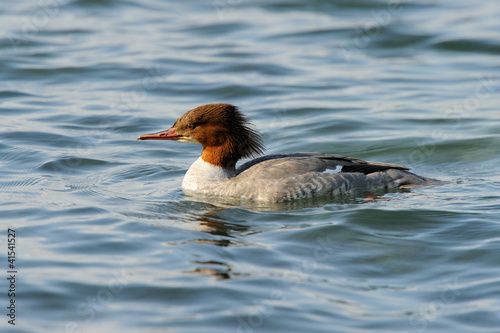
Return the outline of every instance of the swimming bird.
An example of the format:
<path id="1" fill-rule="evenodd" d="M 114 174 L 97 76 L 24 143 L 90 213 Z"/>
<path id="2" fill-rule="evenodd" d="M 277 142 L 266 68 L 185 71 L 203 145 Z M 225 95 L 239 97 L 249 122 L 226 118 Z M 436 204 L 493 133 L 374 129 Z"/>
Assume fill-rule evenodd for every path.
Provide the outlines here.
<path id="1" fill-rule="evenodd" d="M 137 140 L 172 140 L 183 142 L 200 144 L 203 148 L 201 155 L 189 168 L 183 179 L 182 188 L 186 194 L 270 202 L 281 202 L 305 198 L 353 194 L 358 195 L 376 190 L 432 185 L 439 181 L 410 173 L 408 168 L 400 165 L 366 161 L 355 158 L 323 153 L 304 153 L 276 154 L 257 157 L 263 154 L 265 149 L 261 135 L 253 127 L 250 121 L 233 104 L 217 103 L 199 106 L 187 112 L 175 121 L 170 129 L 157 133 L 140 135 Z M 238 159 L 255 157 L 256 158 L 236 167 Z"/>

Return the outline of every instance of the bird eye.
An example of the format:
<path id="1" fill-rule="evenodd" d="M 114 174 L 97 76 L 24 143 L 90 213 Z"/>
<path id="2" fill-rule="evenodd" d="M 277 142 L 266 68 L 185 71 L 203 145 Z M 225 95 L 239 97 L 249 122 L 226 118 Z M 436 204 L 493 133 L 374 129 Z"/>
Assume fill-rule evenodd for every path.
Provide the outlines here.
<path id="1" fill-rule="evenodd" d="M 192 124 L 188 124 L 187 126 L 186 124 L 186 129 L 190 129 L 190 130 L 194 129 L 195 126 Z"/>

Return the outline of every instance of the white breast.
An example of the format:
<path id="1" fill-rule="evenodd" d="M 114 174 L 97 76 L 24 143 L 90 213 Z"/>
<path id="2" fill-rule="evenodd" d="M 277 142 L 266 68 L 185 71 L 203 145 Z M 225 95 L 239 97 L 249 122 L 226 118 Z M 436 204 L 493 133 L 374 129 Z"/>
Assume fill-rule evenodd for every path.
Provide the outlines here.
<path id="1" fill-rule="evenodd" d="M 210 194 L 211 190 L 212 189 L 219 186 L 221 182 L 230 178 L 232 176 L 227 170 L 204 161 L 200 156 L 190 167 L 184 177 L 182 185 L 183 190 L 192 191 L 201 193 Z"/>

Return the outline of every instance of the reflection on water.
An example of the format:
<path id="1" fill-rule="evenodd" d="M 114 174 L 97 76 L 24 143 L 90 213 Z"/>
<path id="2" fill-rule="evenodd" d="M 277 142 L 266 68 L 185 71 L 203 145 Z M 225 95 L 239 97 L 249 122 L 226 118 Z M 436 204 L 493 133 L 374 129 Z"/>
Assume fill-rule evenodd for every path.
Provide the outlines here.
<path id="1" fill-rule="evenodd" d="M 355 196 L 344 196 L 326 197 L 314 198 L 276 203 L 272 202 L 265 202 L 246 200 L 241 200 L 226 198 L 215 198 L 207 196 L 190 196 L 186 196 L 186 197 L 196 201 L 227 209 L 238 208 L 243 208 L 258 211 L 291 211 L 309 208 L 316 208 L 321 207 L 327 204 L 351 204 L 362 203 L 366 198 Z M 406 191 L 406 189 L 402 189 L 401 192 Z M 372 195 L 367 193 L 367 195 L 373 196 Z M 380 192 L 382 195 L 384 192 Z"/>
<path id="2" fill-rule="evenodd" d="M 230 272 L 231 274 L 231 266 L 227 264 L 222 262 L 212 261 L 194 261 L 193 263 L 201 266 L 185 273 L 192 274 L 198 274 L 202 276 L 214 277 L 215 279 L 220 280 L 230 279 L 231 277 Z"/>

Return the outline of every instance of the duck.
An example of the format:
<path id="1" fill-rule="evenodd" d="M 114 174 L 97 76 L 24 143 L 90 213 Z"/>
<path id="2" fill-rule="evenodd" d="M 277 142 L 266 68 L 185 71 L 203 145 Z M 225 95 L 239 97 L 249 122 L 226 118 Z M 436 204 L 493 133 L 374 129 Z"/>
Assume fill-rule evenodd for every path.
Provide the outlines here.
<path id="1" fill-rule="evenodd" d="M 420 186 L 435 185 L 440 182 L 435 179 L 420 176 L 410 172 L 408 167 L 394 164 L 367 161 L 360 159 L 333 154 L 312 152 L 263 155 L 265 150 L 262 137 L 245 115 L 235 105 L 224 103 L 214 103 L 202 105 L 188 111 L 178 118 L 168 130 L 155 133 L 140 135 L 136 140 L 170 140 L 201 145 L 203 149 L 200 157 L 189 167 L 182 181 L 182 190 L 189 195 L 199 195 L 214 198 L 246 200 L 277 203 L 301 199 L 331 196 L 361 195 L 381 190 L 386 191 L 393 189 Z M 237 161 L 245 158 L 253 158 L 237 167 Z"/>

